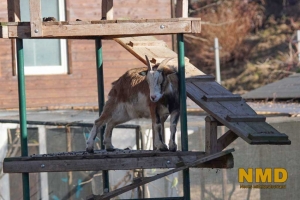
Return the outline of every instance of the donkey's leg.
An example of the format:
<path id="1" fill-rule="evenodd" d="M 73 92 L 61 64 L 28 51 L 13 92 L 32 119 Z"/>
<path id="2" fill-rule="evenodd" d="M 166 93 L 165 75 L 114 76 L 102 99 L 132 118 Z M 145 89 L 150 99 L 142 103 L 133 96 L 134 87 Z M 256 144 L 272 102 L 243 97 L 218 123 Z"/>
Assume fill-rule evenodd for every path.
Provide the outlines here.
<path id="1" fill-rule="evenodd" d="M 93 147 L 94 149 L 94 141 L 97 135 L 97 131 L 109 120 L 111 116 L 110 113 L 105 110 L 104 110 L 101 115 L 95 122 L 93 126 L 91 131 L 90 132 L 89 137 L 86 144 L 86 151 L 90 153 L 92 153 L 94 152 Z"/>
<path id="2" fill-rule="evenodd" d="M 120 112 L 114 113 L 112 118 L 107 122 L 105 131 L 104 135 L 103 144 L 104 145 L 106 150 L 108 151 L 112 151 L 114 150 L 114 146 L 112 144 L 112 134 L 113 128 L 119 124 L 129 121 L 131 118 L 126 114 L 128 113 L 124 111 L 126 110 L 119 109 Z"/>
<path id="3" fill-rule="evenodd" d="M 179 120 L 180 112 L 178 110 L 174 110 L 171 114 L 170 121 L 170 130 L 171 134 L 169 142 L 169 151 L 173 151 L 174 153 L 177 149 L 177 144 L 175 142 L 176 133 L 178 120 Z"/>
<path id="4" fill-rule="evenodd" d="M 93 148 L 94 144 L 94 141 L 97 135 L 97 128 L 96 124 L 94 124 L 91 131 L 90 132 L 89 137 L 86 143 L 86 151 L 90 153 L 93 153 L 94 152 Z"/>
<path id="5" fill-rule="evenodd" d="M 108 151 L 112 151 L 114 150 L 114 146 L 112 144 L 112 133 L 113 129 L 116 125 L 116 124 L 110 121 L 111 122 L 108 122 L 106 126 L 104 135 L 103 140 L 103 145 L 104 145 L 106 150 Z"/>
<path id="6" fill-rule="evenodd" d="M 163 136 L 164 132 L 164 126 L 162 122 L 160 117 L 158 115 L 156 119 L 153 123 L 154 124 L 153 127 L 154 128 L 153 131 L 154 136 L 155 134 L 154 139 L 154 146 L 158 149 L 162 151 L 167 151 L 168 149 L 167 145 L 164 142 L 164 134 Z"/>

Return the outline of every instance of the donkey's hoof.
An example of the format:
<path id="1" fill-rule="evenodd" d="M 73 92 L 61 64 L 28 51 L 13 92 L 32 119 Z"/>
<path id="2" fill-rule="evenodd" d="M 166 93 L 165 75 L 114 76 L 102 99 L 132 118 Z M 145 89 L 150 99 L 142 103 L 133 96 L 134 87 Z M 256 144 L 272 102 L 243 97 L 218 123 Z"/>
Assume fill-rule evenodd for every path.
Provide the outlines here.
<path id="1" fill-rule="evenodd" d="M 174 152 L 178 151 L 177 150 L 177 145 L 176 144 L 170 145 L 169 143 L 169 151 Z"/>
<path id="2" fill-rule="evenodd" d="M 162 144 L 157 148 L 161 151 L 168 151 L 169 150 L 167 146 L 168 145 Z"/>
<path id="3" fill-rule="evenodd" d="M 106 152 L 107 151 L 114 151 L 115 149 L 113 145 L 105 145 Z"/>
<path id="4" fill-rule="evenodd" d="M 94 149 L 92 148 L 87 147 L 86 150 L 88 153 L 94 153 Z"/>

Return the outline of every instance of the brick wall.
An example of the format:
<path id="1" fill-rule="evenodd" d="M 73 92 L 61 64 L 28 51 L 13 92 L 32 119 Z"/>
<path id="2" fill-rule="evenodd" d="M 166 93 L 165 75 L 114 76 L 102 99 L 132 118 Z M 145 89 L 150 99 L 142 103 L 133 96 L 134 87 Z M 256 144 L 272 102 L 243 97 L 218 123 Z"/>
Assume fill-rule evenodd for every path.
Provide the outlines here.
<path id="1" fill-rule="evenodd" d="M 50 75 L 26 76 L 26 85 L 27 107 L 31 108 L 85 106 L 97 106 L 97 89 L 95 51 L 95 42 L 92 40 L 69 40 L 69 66 L 72 72 L 67 75 Z M 141 67 L 144 65 L 114 41 L 104 40 L 103 45 L 105 95 L 111 87 L 111 82 L 115 80 L 130 68 Z M 170 7 L 170 1 L 165 1 L 155 0 L 151 1 L 143 0 L 116 0 L 114 3 L 114 19 L 121 19 L 162 18 L 170 18 L 171 14 Z M 0 39 L 0 109 L 5 109 L 18 108 L 17 77 L 12 75 L 12 58 L 11 41 L 6 39 Z M 74 1 L 70 0 L 67 3 L 67 12 L 68 20 L 73 21 L 77 19 L 86 20 L 100 20 L 101 16 L 101 0 Z M 0 17 L 1 21 L 7 21 L 6 2 L 0 3 Z M 171 48 L 171 36 L 157 36 L 166 41 Z"/>

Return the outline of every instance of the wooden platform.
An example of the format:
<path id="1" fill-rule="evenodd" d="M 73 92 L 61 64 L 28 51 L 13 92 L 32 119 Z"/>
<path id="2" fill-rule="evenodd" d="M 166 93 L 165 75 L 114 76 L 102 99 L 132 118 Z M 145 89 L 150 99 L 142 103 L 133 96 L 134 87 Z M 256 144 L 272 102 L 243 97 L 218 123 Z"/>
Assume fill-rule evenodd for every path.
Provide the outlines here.
<path id="1" fill-rule="evenodd" d="M 279 132 L 265 121 L 267 119 L 263 116 L 257 115 L 255 111 L 240 97 L 231 93 L 215 81 L 215 77 L 204 75 L 186 79 L 186 86 L 187 96 L 218 121 L 228 128 L 243 139 L 250 144 L 276 144 L 278 145 L 291 144 L 291 141 L 289 140 L 287 135 Z"/>
<path id="2" fill-rule="evenodd" d="M 164 41 L 158 40 L 155 37 L 151 36 L 142 36 L 140 37 L 132 37 L 118 38 L 114 38 L 114 40 L 127 50 L 138 59 L 146 65 L 147 65 L 147 63 L 145 59 L 145 55 L 147 55 L 150 60 L 151 63 L 154 64 L 159 63 L 163 60 L 167 58 L 174 58 L 167 63 L 176 67 L 178 66 L 178 55 L 168 47 Z M 200 75 L 205 75 L 205 74 L 192 64 L 190 63 L 188 58 L 186 56 L 185 59 L 185 76 L 188 77 L 192 77 Z"/>
<path id="3" fill-rule="evenodd" d="M 4 160 L 3 169 L 5 173 L 22 173 L 53 172 L 82 171 L 114 170 L 140 169 L 161 168 L 173 168 L 177 167 L 178 163 L 188 164 L 193 162 L 206 156 L 205 152 L 180 152 L 182 151 L 174 152 L 169 152 L 138 150 L 117 150 L 113 152 L 108 152 L 104 150 L 97 150 L 94 154 L 90 154 L 84 151 L 39 155 L 34 155 L 27 157 L 23 157 L 5 158 Z M 208 168 L 233 168 L 233 157 L 231 153 L 195 167 Z"/>
<path id="4" fill-rule="evenodd" d="M 181 171 L 191 167 L 193 167 L 201 165 L 201 164 L 210 162 L 216 159 L 224 156 L 229 155 L 235 150 L 233 149 L 229 149 L 227 150 L 208 155 L 205 156 L 190 163 L 179 163 L 175 168 L 160 174 L 155 175 L 151 177 L 142 177 L 137 179 L 133 181 L 133 183 L 117 189 L 108 193 L 106 193 L 102 195 L 92 195 L 87 198 L 87 199 L 92 200 L 108 200 L 118 195 L 137 187 L 148 183 L 169 175 L 173 173 Z"/>
<path id="5" fill-rule="evenodd" d="M 37 22 L 1 22 L 0 38 L 20 38 L 24 39 L 31 38 L 63 38 L 68 39 L 72 38 L 83 39 L 92 39 L 96 37 L 109 38 L 134 36 L 149 35 L 158 35 L 182 33 L 201 33 L 201 19 L 197 18 L 183 18 L 161 19 L 149 19 L 127 20 L 110 20 L 88 21 L 68 21 L 70 22 L 56 21 L 42 22 L 40 17 Z M 34 28 L 31 26 L 38 24 L 40 24 Z"/>

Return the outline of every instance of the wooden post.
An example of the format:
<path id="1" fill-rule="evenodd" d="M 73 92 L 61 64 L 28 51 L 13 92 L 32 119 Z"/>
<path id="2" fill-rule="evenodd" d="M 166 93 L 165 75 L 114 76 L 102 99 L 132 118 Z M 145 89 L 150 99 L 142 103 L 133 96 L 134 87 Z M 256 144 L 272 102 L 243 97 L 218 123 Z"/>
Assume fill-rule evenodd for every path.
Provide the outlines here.
<path id="1" fill-rule="evenodd" d="M 66 133 L 67 147 L 67 152 L 71 152 L 72 150 L 72 143 L 71 128 L 70 126 L 66 126 L 65 129 Z M 68 172 L 68 176 L 67 174 L 68 180 L 68 191 L 71 191 L 72 189 L 73 176 L 73 172 Z M 70 200 L 74 199 L 72 198 L 72 194 L 70 193 L 69 192 L 67 198 Z"/>
<path id="2" fill-rule="evenodd" d="M 175 11 L 177 19 L 178 18 L 187 18 L 188 16 L 188 0 L 177 0 L 176 9 Z"/>
<path id="3" fill-rule="evenodd" d="M 205 146 L 205 150 L 207 154 L 212 154 L 217 152 L 217 129 L 218 123 L 213 117 L 209 116 L 208 115 L 205 119 L 205 135 L 206 139 Z"/>
<path id="4" fill-rule="evenodd" d="M 8 17 L 8 21 L 11 22 L 16 22 L 20 21 L 20 0 L 7 0 Z"/>
<path id="5" fill-rule="evenodd" d="M 177 0 L 176 2 L 175 9 L 175 13 L 173 10 L 173 6 L 174 0 L 171 1 L 172 7 L 171 6 L 172 12 L 172 19 L 174 16 L 174 14 L 176 18 L 187 18 L 188 16 L 188 0 Z M 172 35 L 173 46 L 173 50 L 176 52 L 178 52 L 178 47 L 175 45 L 177 41 L 177 37 L 176 35 Z"/>
<path id="6" fill-rule="evenodd" d="M 113 18 L 113 0 L 102 0 L 102 20 L 112 20 Z"/>
<path id="7" fill-rule="evenodd" d="M 33 37 L 38 37 L 43 35 L 42 26 L 42 22 L 41 5 L 41 0 L 30 0 L 30 17 L 31 35 Z"/>
<path id="8" fill-rule="evenodd" d="M 19 22 L 20 20 L 20 0 L 7 0 L 8 19 L 9 22 Z M 12 75 L 15 76 L 16 76 L 16 59 L 17 61 L 16 54 L 16 39 L 12 39 L 11 42 L 11 46 L 12 46 L 11 50 L 12 54 Z"/>

